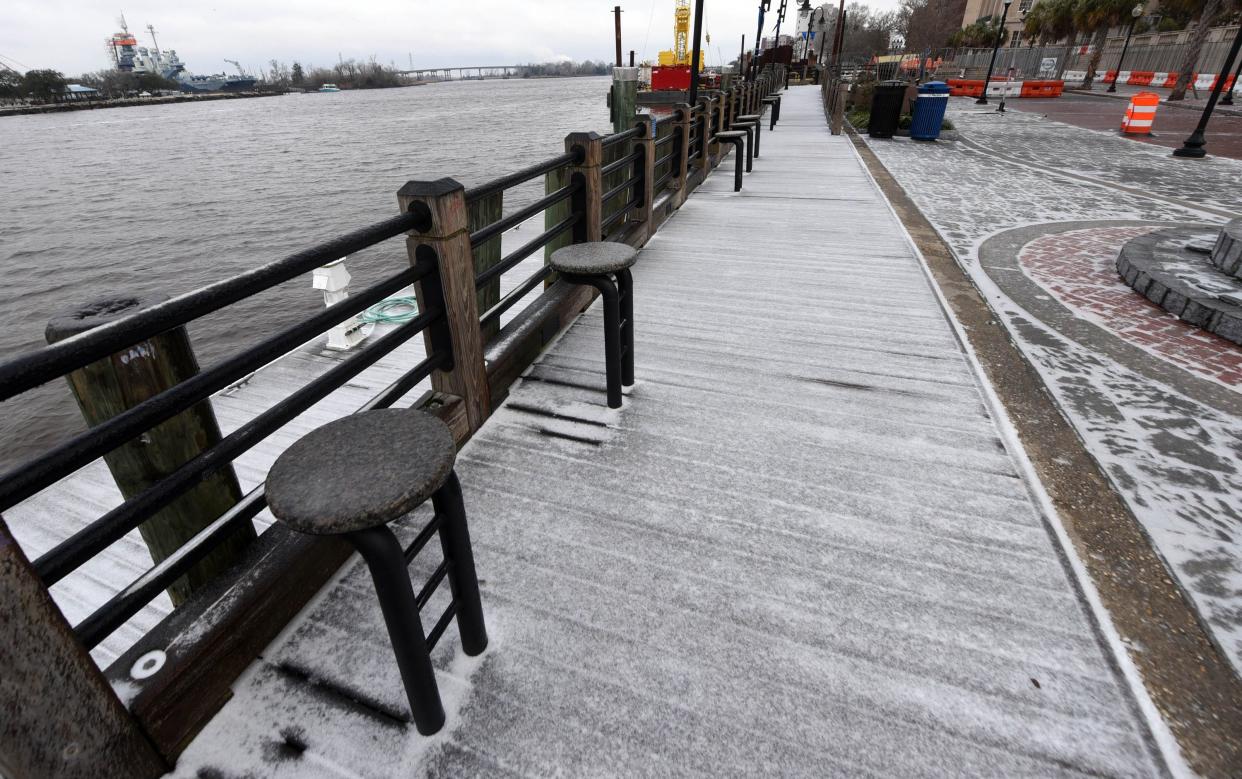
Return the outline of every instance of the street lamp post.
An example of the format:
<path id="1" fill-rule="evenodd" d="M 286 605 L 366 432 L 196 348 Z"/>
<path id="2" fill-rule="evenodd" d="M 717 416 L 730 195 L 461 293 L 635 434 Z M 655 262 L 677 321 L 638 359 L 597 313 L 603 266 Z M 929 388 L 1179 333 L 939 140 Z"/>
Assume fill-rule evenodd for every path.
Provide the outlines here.
<path id="1" fill-rule="evenodd" d="M 701 41 L 702 33 L 703 0 L 697 0 L 695 5 L 692 54 L 691 59 L 691 74 L 688 104 L 692 106 L 697 104 L 700 76 Z"/>
<path id="2" fill-rule="evenodd" d="M 1221 71 L 1222 77 L 1217 78 L 1206 106 L 1195 130 L 1184 142 L 1182 147 L 1173 151 L 1173 156 L 1184 158 L 1201 158 L 1206 156 L 1204 132 L 1209 119 L 1215 107 L 1224 84 L 1227 79 L 1223 77 L 1233 66 L 1242 45 L 1242 29 L 1240 29 L 1235 38 Z"/>
<path id="3" fill-rule="evenodd" d="M 983 90 L 981 96 L 977 99 L 976 104 L 983 105 L 988 105 L 987 92 L 1000 44 L 1005 34 L 1005 23 L 1008 10 L 1013 0 L 1004 0 L 1003 7 L 1003 11 L 987 74 L 984 81 Z"/>
<path id="4" fill-rule="evenodd" d="M 997 111 L 1001 113 L 1006 113 L 1005 103 L 1013 77 L 1015 69 L 1016 55 L 1016 47 L 1011 46 L 1011 53 L 1010 62 L 1007 70 L 1005 87 L 1002 90 L 1000 100 Z M 1025 23 L 1026 13 L 1021 14 L 1021 20 Z M 986 96 L 986 83 L 984 92 Z"/>
<path id="5" fill-rule="evenodd" d="M 1116 92 L 1116 85 L 1121 73 L 1125 55 L 1126 55 L 1133 31 L 1135 25 L 1144 12 L 1143 4 L 1140 2 L 1131 10 L 1132 21 L 1128 29 L 1121 54 L 1117 65 L 1115 75 L 1106 92 L 1112 93 Z"/>

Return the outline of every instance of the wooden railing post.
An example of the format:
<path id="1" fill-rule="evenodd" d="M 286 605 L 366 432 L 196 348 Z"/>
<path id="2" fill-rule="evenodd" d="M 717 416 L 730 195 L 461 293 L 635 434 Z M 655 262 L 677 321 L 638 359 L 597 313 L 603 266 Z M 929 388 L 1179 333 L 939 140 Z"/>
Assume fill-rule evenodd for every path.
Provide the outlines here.
<path id="1" fill-rule="evenodd" d="M 66 380 L 88 425 L 94 427 L 198 374 L 199 367 L 184 325 L 147 339 L 66 375 Z M 204 400 L 102 456 L 122 496 L 127 500 L 139 495 L 221 440 L 219 425 L 210 402 Z M 240 500 L 241 490 L 231 464 L 206 476 L 199 484 L 154 514 L 138 528 L 155 564 L 163 561 Z M 164 299 L 117 296 L 92 302 L 49 321 L 45 333 L 48 343 L 55 343 L 127 316 Z M 174 605 L 180 605 L 196 590 L 236 563 L 256 536 L 253 525 L 243 522 L 203 559 L 167 589 Z"/>
<path id="2" fill-rule="evenodd" d="M 726 108 L 723 94 L 718 94 L 712 97 L 712 108 L 714 116 L 714 125 L 716 132 L 723 131 L 726 127 Z M 713 166 L 718 165 L 723 154 L 723 149 L 720 143 L 714 143 L 712 146 Z"/>
<path id="3" fill-rule="evenodd" d="M 711 98 L 707 96 L 700 96 L 699 101 L 700 109 L 699 146 L 699 156 L 697 160 L 698 166 L 702 172 L 704 177 L 710 172 L 712 165 L 711 155 L 714 147 L 711 141 L 714 131 L 714 114 L 712 108 Z"/>
<path id="4" fill-rule="evenodd" d="M 635 162 L 636 174 L 641 177 L 638 186 L 641 201 L 634 210 L 635 219 L 642 224 L 643 235 L 642 242 L 645 243 L 656 230 L 652 219 L 653 211 L 655 171 L 655 125 L 651 114 L 640 114 L 635 116 L 632 126 L 641 128 L 641 135 L 633 141 L 633 148 L 641 151 L 641 157 Z"/>
<path id="5" fill-rule="evenodd" d="M 594 132 L 576 132 L 568 135 L 565 140 L 565 150 L 578 153 L 580 162 L 567 167 L 568 181 L 580 181 L 582 186 L 571 200 L 573 210 L 583 215 L 573 229 L 573 243 L 602 241 L 602 206 L 601 199 L 603 194 L 601 170 L 603 153 L 601 136 Z"/>
<path id="6" fill-rule="evenodd" d="M 171 768 L 156 751 L 137 722 L 125 708 L 75 635 L 0 517 L 0 722 L 0 775 L 12 777 L 63 777 L 67 779 L 143 779 L 161 776 Z"/>
<path id="7" fill-rule="evenodd" d="M 433 389 L 462 398 L 468 427 L 467 436 L 478 430 L 490 413 L 490 398 L 483 354 L 473 256 L 469 238 L 468 218 L 463 186 L 449 177 L 434 181 L 410 181 L 398 191 L 399 206 L 403 212 L 424 205 L 429 213 L 426 229 L 412 231 L 407 239 L 407 251 L 411 264 L 434 253 L 439 273 L 415 285 L 420 311 L 443 306 L 446 318 L 423 331 L 428 355 L 447 344 L 452 348 L 452 368 L 435 370 L 431 377 Z"/>
<path id="8" fill-rule="evenodd" d="M 498 221 L 503 215 L 503 190 L 468 204 L 468 231 L 474 232 Z M 473 258 L 474 270 L 477 274 L 499 263 L 502 257 L 502 238 L 499 234 L 473 249 Z M 477 310 L 482 313 L 487 312 L 500 301 L 500 278 L 495 278 L 477 291 Z M 492 320 L 482 335 L 484 343 L 499 331 L 499 320 Z"/>
<path id="9" fill-rule="evenodd" d="M 673 131 L 678 137 L 677 144 L 679 153 L 674 162 L 677 173 L 673 183 L 675 190 L 673 195 L 675 208 L 681 208 L 689 194 L 688 179 L 690 171 L 688 158 L 692 150 L 690 146 L 690 134 L 692 119 L 691 107 L 687 104 L 682 104 L 677 107 L 677 112 Z"/>

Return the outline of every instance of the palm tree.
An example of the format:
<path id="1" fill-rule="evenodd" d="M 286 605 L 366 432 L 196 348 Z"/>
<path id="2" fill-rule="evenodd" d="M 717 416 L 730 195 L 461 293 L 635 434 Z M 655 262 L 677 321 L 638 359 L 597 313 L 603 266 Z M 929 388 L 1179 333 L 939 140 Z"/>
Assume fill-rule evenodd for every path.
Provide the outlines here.
<path id="1" fill-rule="evenodd" d="M 1210 30 L 1217 17 L 1223 14 L 1229 6 L 1228 0 L 1205 0 L 1194 17 L 1197 23 L 1191 36 L 1178 71 L 1178 78 L 1167 100 L 1182 100 L 1193 76 L 1193 72 L 1199 58 L 1203 45 Z"/>
<path id="2" fill-rule="evenodd" d="M 1090 89 L 1103 53 L 1109 30 L 1118 24 L 1123 16 L 1128 15 L 1131 0 L 1076 0 L 1073 14 L 1074 26 L 1078 31 L 1092 35 L 1092 50 L 1082 88 Z M 1220 0 L 1207 0 L 1211 2 Z"/>

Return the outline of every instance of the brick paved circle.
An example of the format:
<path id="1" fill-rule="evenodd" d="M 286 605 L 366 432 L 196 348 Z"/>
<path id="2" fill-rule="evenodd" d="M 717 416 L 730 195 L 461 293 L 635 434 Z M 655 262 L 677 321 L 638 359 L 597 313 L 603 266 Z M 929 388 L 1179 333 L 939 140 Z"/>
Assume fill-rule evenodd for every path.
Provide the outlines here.
<path id="1" fill-rule="evenodd" d="M 1179 320 L 1126 286 L 1118 276 L 1114 263 L 1120 246 L 1130 239 L 1156 231 L 1161 228 L 1133 226 L 1084 229 L 1046 235 L 1032 240 L 1019 253 L 1019 263 L 1026 274 L 1062 304 L 1079 315 L 1103 327 L 1124 340 L 1174 365 L 1237 389 L 1242 387 L 1242 347 Z"/>

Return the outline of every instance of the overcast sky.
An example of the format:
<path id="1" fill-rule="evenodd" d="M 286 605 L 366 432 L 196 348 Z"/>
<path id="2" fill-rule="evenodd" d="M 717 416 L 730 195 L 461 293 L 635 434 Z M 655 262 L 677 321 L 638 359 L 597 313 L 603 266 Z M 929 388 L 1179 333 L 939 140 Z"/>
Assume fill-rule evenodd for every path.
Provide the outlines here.
<path id="1" fill-rule="evenodd" d="M 184 0 L 177 2 L 142 0 L 4 0 L 0 13 L 0 58 L 18 69 L 51 68 L 73 75 L 110 66 L 103 41 L 118 29 L 118 17 L 123 11 L 131 33 L 137 33 L 140 45 L 151 46 L 146 26 L 154 24 L 161 48 L 174 48 L 192 73 L 211 74 L 230 68 L 223 58 L 236 59 L 249 69 L 257 69 L 273 59 L 307 65 L 329 65 L 339 56 L 364 60 L 374 55 L 380 62 L 423 67 L 527 63 L 563 59 L 613 60 L 614 52 L 611 10 L 618 0 L 442 0 Z M 660 49 L 671 48 L 673 0 L 622 0 L 624 50 L 636 49 L 639 59 L 654 59 Z M 705 27 L 712 39 L 707 51 L 709 64 L 734 58 L 744 32 L 750 44 L 757 21 L 757 0 L 705 0 Z M 874 8 L 894 8 L 898 0 L 868 0 Z M 790 0 L 785 29 L 792 23 L 799 0 Z"/>

